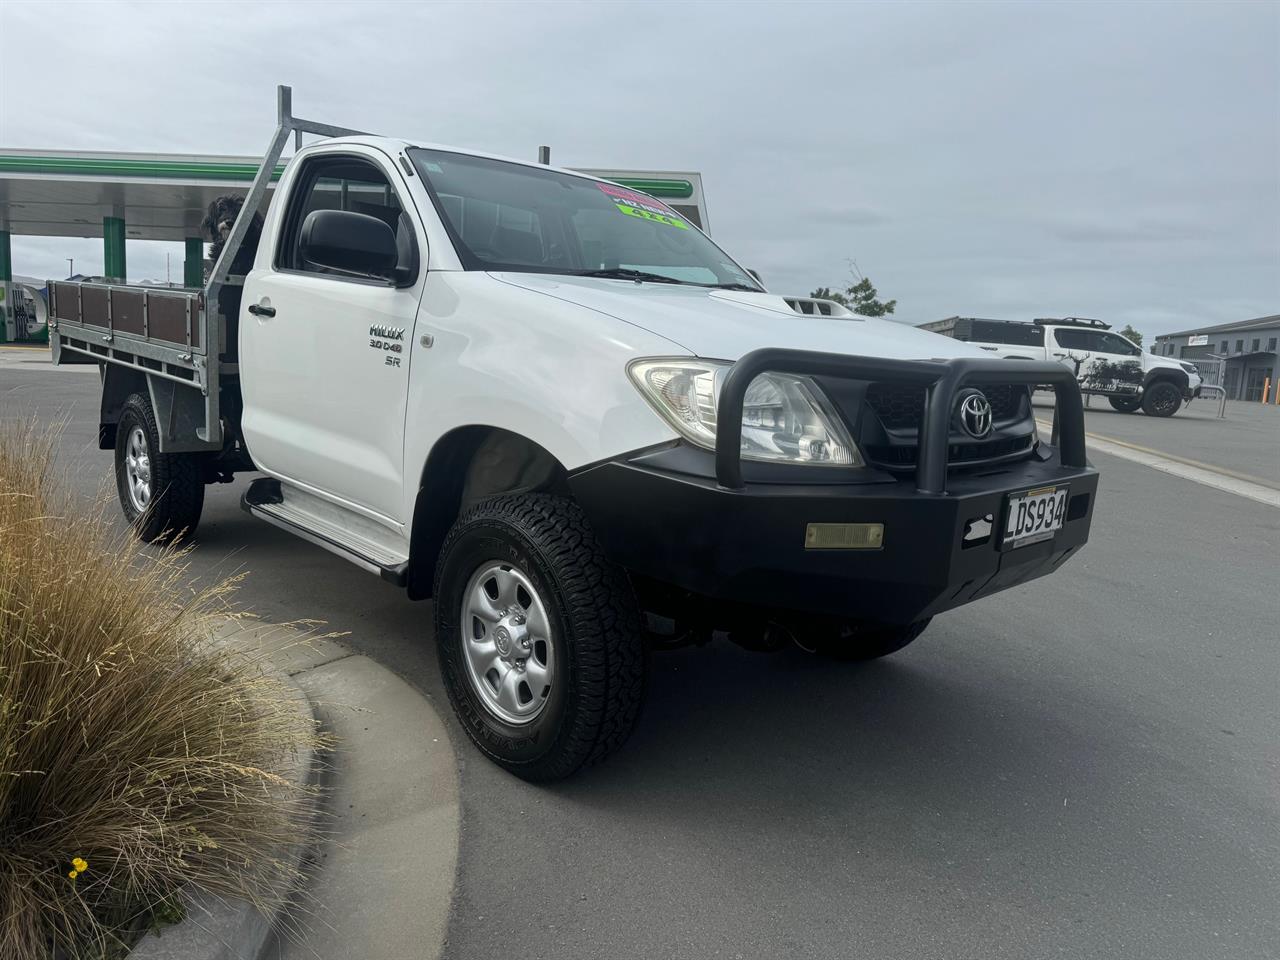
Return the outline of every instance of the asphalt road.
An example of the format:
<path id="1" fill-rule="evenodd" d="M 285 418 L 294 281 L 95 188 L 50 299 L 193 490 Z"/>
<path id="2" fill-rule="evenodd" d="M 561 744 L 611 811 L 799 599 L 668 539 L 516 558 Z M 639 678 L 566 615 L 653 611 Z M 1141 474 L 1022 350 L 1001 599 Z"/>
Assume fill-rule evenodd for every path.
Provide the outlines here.
<path id="1" fill-rule="evenodd" d="M 1092 397 L 1085 413 L 1087 431 L 1104 438 L 1139 446 L 1175 457 L 1197 461 L 1280 490 L 1280 405 L 1228 400 L 1225 419 L 1218 419 L 1219 400 L 1203 398 L 1185 405 L 1171 418 L 1148 417 L 1141 413 L 1116 412 L 1103 397 Z M 1035 402 L 1043 419 L 1052 418 L 1053 396 L 1048 393 L 1036 393 Z"/>
<path id="2" fill-rule="evenodd" d="M 1091 545 L 1056 575 L 943 616 L 913 647 L 880 664 L 836 667 L 795 651 L 765 656 L 718 645 L 656 656 L 647 711 L 628 747 L 602 767 L 552 789 L 528 786 L 483 761 L 454 726 L 463 794 L 463 828 L 458 883 L 446 955 L 452 958 L 947 958 L 1270 958 L 1280 957 L 1280 510 L 1119 460 L 1098 456 L 1103 478 Z M 243 603 L 272 619 L 320 618 L 417 687 L 448 715 L 431 644 L 429 605 L 409 603 L 393 586 L 239 512 L 242 483 L 212 489 L 191 567 L 203 577 L 247 569 Z M 79 489 L 90 495 L 109 471 L 109 456 L 94 449 L 97 380 L 90 375 L 0 368 L 0 416 L 68 417 L 60 452 Z"/>

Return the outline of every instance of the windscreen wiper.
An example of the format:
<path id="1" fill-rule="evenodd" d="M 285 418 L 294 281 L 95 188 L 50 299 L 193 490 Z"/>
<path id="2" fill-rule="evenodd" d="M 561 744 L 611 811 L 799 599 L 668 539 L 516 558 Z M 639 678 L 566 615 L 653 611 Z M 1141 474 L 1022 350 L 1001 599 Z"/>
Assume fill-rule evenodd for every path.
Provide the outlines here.
<path id="1" fill-rule="evenodd" d="M 680 284 L 685 282 L 672 277 L 626 268 L 617 267 L 594 270 L 582 271 L 574 271 L 572 275 L 579 276 L 617 279 L 675 284 Z"/>
<path id="2" fill-rule="evenodd" d="M 764 292 L 757 286 L 735 282 L 725 283 L 714 284 L 715 288 L 720 289 L 734 290 L 752 292 Z"/>

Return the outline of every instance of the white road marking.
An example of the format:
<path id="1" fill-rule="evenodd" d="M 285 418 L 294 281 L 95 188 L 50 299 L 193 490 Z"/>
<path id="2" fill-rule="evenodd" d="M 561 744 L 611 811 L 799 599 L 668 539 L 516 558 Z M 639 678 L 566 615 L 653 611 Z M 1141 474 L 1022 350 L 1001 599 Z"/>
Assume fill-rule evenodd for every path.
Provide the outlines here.
<path id="1" fill-rule="evenodd" d="M 1199 466 L 1162 456 L 1154 452 L 1106 439 L 1091 433 L 1086 433 L 1087 449 L 1139 463 L 1165 473 L 1254 500 L 1280 509 L 1280 491 L 1242 478 L 1217 471 L 1206 466 Z M 1048 436 L 1053 428 L 1049 422 L 1037 420 L 1043 435 Z"/>

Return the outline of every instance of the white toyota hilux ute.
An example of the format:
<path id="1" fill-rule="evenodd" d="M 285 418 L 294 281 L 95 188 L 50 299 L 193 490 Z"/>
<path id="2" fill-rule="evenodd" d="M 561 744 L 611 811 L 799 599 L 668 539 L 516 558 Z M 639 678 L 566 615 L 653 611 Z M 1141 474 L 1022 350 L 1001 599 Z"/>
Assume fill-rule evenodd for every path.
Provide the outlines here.
<path id="1" fill-rule="evenodd" d="M 946 335 L 970 343 L 993 355 L 1013 360 L 1053 360 L 1073 370 L 1084 394 L 1104 396 L 1115 410 L 1131 414 L 1141 408 L 1147 416 L 1168 417 L 1177 412 L 1184 400 L 1188 402 L 1201 395 L 1202 380 L 1194 363 L 1143 352 L 1137 344 L 1110 329 L 1110 325 L 1100 320 L 1071 317 L 1060 319 L 1038 319 L 1031 323 L 957 317 Z"/>
<path id="2" fill-rule="evenodd" d="M 934 615 L 1055 571 L 1087 542 L 1098 478 L 1087 462 L 1077 379 L 1058 363 L 1009 364 L 955 340 L 847 312 L 836 303 L 773 295 L 692 224 L 652 197 L 564 169 L 363 135 L 324 139 L 297 152 L 275 189 L 242 290 L 227 269 L 245 230 L 242 214 L 203 292 L 58 282 L 52 307 L 58 361 L 102 364 L 101 447 L 114 450 L 122 509 L 144 540 L 196 530 L 206 485 L 255 471 L 241 502 L 249 512 L 434 602 L 434 631 L 444 683 L 463 728 L 481 751 L 517 775 L 537 781 L 562 777 L 616 749 L 637 722 L 649 649 L 721 635 L 758 650 L 793 643 L 844 660 L 886 656 L 915 639 Z M 1028 390 L 1049 383 L 1059 396 L 1053 437 L 1038 434 Z M 338 132 L 282 111 L 281 131 Z M 245 206 L 256 209 L 261 177 Z"/>

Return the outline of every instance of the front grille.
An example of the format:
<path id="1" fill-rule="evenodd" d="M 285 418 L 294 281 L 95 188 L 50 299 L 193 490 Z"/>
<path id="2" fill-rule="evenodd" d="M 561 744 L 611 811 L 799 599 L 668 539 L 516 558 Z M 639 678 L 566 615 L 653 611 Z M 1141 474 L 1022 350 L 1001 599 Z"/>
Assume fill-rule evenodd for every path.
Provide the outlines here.
<path id="1" fill-rule="evenodd" d="M 1032 434 L 1027 434 L 1019 437 L 1005 438 L 979 443 L 950 444 L 948 450 L 948 463 L 953 464 L 996 459 L 1028 451 L 1032 443 Z M 869 445 L 864 449 L 869 460 L 890 467 L 910 467 L 918 463 L 917 444 L 901 444 L 897 445 Z"/>
<path id="2" fill-rule="evenodd" d="M 923 417 L 925 390 L 919 386 L 907 384 L 873 383 L 867 388 L 866 401 L 887 429 L 918 429 Z"/>
<path id="3" fill-rule="evenodd" d="M 1022 398 L 1027 396 L 1028 392 L 1026 386 L 1011 384 L 990 384 L 986 385 L 978 385 L 978 389 L 982 390 L 991 404 L 993 411 L 993 420 L 1000 421 L 1016 418 L 1020 412 L 1020 405 Z"/>
<path id="4" fill-rule="evenodd" d="M 874 383 L 867 388 L 866 401 L 887 429 L 919 429 L 923 418 L 925 394 L 924 388 L 912 384 Z M 999 422 L 1019 416 L 1021 399 L 1027 395 L 1027 387 L 1014 384 L 980 384 L 976 386 L 986 395 L 992 407 L 994 421 Z"/>

